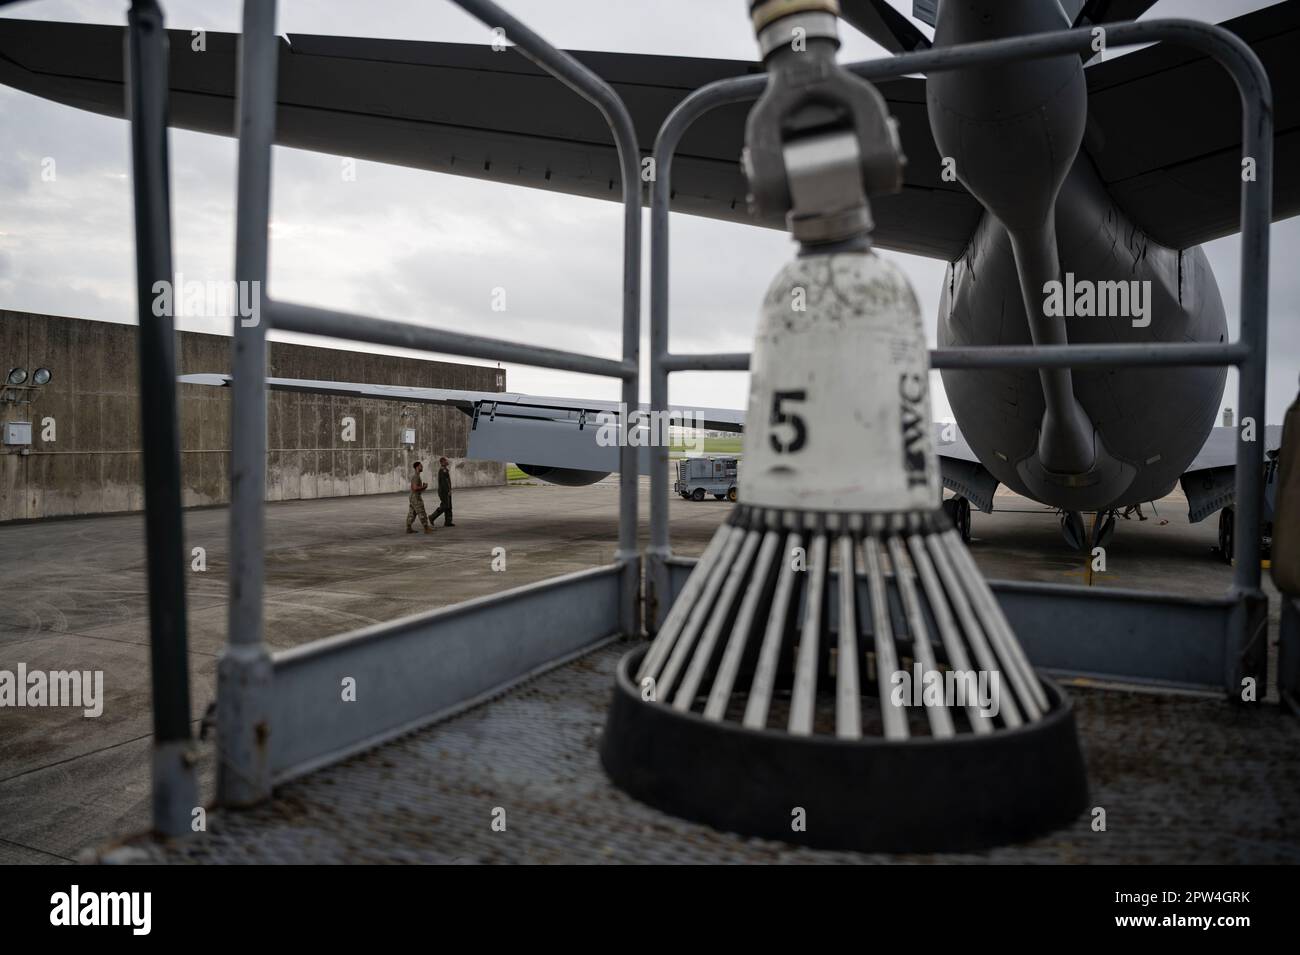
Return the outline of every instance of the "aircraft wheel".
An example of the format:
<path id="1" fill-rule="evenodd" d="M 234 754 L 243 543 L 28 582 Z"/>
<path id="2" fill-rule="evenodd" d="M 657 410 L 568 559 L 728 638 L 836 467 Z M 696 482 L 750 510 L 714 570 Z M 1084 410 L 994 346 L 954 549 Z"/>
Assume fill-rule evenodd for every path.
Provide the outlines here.
<path id="1" fill-rule="evenodd" d="M 705 492 L 703 488 L 696 488 L 691 495 L 691 499 L 697 502 L 703 501 L 705 497 Z"/>
<path id="2" fill-rule="evenodd" d="M 1225 506 L 1220 512 L 1218 532 L 1219 552 L 1220 560 L 1231 565 L 1235 547 L 1235 515 L 1233 509 Z"/>
<path id="3" fill-rule="evenodd" d="M 1060 517 L 1062 535 L 1068 545 L 1072 550 L 1083 551 L 1087 536 L 1081 514 L 1076 511 L 1062 511 Z"/>
<path id="4" fill-rule="evenodd" d="M 737 488 L 733 487 L 728 490 L 726 495 L 726 499 L 731 502 L 735 502 L 738 498 Z"/>
<path id="5" fill-rule="evenodd" d="M 956 496 L 943 501 L 943 509 L 954 527 L 958 532 L 963 543 L 969 543 L 971 539 L 971 512 L 969 500 L 960 496 Z"/>
<path id="6" fill-rule="evenodd" d="M 1092 539 L 1092 547 L 1108 547 L 1113 536 L 1115 527 L 1115 513 L 1111 511 L 1099 516 L 1093 526 Z"/>

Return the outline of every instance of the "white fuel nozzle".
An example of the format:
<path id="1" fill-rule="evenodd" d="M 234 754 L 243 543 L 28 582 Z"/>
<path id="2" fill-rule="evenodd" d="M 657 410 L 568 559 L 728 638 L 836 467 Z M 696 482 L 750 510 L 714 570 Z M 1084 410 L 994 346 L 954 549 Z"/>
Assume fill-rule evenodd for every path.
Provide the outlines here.
<path id="1" fill-rule="evenodd" d="M 888 512 L 931 511 L 939 506 L 941 487 L 930 431 L 928 350 L 916 296 L 898 267 L 870 251 L 800 256 L 782 269 L 765 294 L 752 360 L 744 461 L 739 487 L 740 501 L 754 506 L 835 512 Z"/>

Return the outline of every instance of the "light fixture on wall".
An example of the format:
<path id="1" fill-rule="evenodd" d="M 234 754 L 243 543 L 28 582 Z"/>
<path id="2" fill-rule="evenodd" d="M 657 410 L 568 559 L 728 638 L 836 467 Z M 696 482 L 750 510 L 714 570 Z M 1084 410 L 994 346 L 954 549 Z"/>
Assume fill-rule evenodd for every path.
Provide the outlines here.
<path id="1" fill-rule="evenodd" d="M 47 367 L 39 367 L 31 376 L 25 367 L 15 366 L 9 369 L 3 384 L 3 392 L 0 399 L 6 402 L 27 404 L 32 401 L 36 388 L 48 384 L 52 379 L 52 371 Z"/>

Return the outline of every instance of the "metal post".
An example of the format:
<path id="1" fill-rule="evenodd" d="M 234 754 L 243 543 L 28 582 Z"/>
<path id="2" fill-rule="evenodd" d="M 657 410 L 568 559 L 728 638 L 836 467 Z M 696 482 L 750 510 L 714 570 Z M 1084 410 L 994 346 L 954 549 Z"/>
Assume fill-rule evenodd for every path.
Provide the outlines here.
<path id="1" fill-rule="evenodd" d="M 669 351 L 668 315 L 669 303 L 669 218 L 671 194 L 671 164 L 681 137 L 698 116 L 721 105 L 745 101 L 759 94 L 767 82 L 765 75 L 739 80 L 723 81 L 700 89 L 683 100 L 663 122 L 654 146 L 655 176 L 651 188 L 650 270 L 650 412 L 665 412 L 669 409 L 668 376 L 672 369 Z M 668 515 L 669 504 L 668 475 L 669 454 L 667 444 L 656 444 L 651 451 L 650 540 L 647 550 L 647 599 L 646 630 L 655 633 L 666 611 L 671 592 L 667 562 L 671 555 Z M 744 355 L 742 368 L 748 368 L 748 355 Z"/>
<path id="2" fill-rule="evenodd" d="M 150 648 L 154 727 L 152 782 L 153 828 L 166 837 L 189 833 L 192 810 L 198 802 L 191 736 L 183 530 L 180 487 L 180 448 L 177 415 L 174 323 L 170 314 L 156 315 L 153 306 L 160 282 L 173 282 L 170 226 L 167 123 L 168 53 L 162 11 L 155 0 L 133 0 L 127 19 L 128 105 L 131 128 L 136 247 L 139 384 L 144 473 L 145 515 L 150 618 Z"/>
<path id="3" fill-rule="evenodd" d="M 1267 680 L 1267 598 L 1262 591 L 1260 551 L 1264 464 L 1262 445 L 1266 422 L 1266 399 L 1268 264 L 1272 196 L 1273 118 L 1271 91 L 1266 72 L 1253 52 L 1239 40 L 1225 49 L 1241 61 L 1233 71 L 1243 102 L 1243 157 L 1255 159 L 1255 176 L 1241 182 L 1241 238 L 1240 341 L 1249 348 L 1238 369 L 1239 440 L 1235 474 L 1234 591 L 1241 602 L 1235 646 L 1230 639 L 1225 663 L 1227 690 L 1230 697 L 1240 699 L 1243 680 L 1255 678 L 1260 696 Z M 1254 434 L 1246 433 L 1250 423 Z"/>
<path id="4" fill-rule="evenodd" d="M 224 805 L 247 805 L 269 798 L 271 791 L 271 763 L 268 744 L 272 665 L 263 641 L 264 519 L 266 452 L 266 327 L 262 322 L 237 319 L 234 328 L 232 370 L 230 550 L 228 644 L 218 667 L 218 798 Z M 275 33 L 276 0 L 245 0 L 240 41 L 238 101 L 238 182 L 235 279 L 249 284 L 250 294 L 263 297 L 266 288 L 271 151 L 275 124 L 278 39 Z"/>
<path id="5" fill-rule="evenodd" d="M 516 45 L 517 50 L 595 105 L 608 123 L 616 143 L 620 164 L 625 214 L 623 244 L 624 253 L 622 310 L 623 322 L 623 373 L 621 395 L 625 422 L 631 427 L 630 415 L 639 408 L 640 280 L 641 213 L 640 154 L 635 128 L 624 103 L 605 81 L 565 52 L 560 51 L 491 0 L 454 0 L 459 6 L 489 27 L 504 29 L 506 38 Z M 640 566 L 637 544 L 638 449 L 625 441 L 620 450 L 619 542 L 615 558 L 625 566 L 620 616 L 625 634 L 639 633 L 638 607 Z"/>

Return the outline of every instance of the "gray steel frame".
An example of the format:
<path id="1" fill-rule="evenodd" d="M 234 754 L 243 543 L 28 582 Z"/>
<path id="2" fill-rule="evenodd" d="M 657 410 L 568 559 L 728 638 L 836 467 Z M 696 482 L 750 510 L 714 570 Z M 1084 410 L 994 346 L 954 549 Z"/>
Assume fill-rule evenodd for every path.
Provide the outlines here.
<path id="1" fill-rule="evenodd" d="M 619 541 L 614 563 L 272 655 L 263 642 L 264 500 L 266 457 L 266 335 L 267 327 L 620 378 L 624 406 L 636 410 L 639 396 L 641 198 L 638 145 L 630 114 L 612 87 L 576 60 L 554 47 L 489 0 L 452 0 L 489 27 L 501 27 L 516 49 L 597 107 L 609 125 L 619 153 L 624 201 L 622 318 L 624 354 L 617 360 L 443 331 L 270 300 L 267 290 L 267 238 L 277 79 L 276 0 L 245 0 L 240 41 L 237 120 L 239 144 L 235 279 L 260 285 L 266 323 L 235 325 L 233 347 L 229 645 L 218 666 L 218 800 L 225 805 L 249 805 L 270 797 L 272 784 L 399 734 L 622 633 L 639 633 L 640 563 L 637 546 L 637 449 L 628 445 L 620 450 Z M 175 440 L 175 371 L 170 349 L 155 348 L 167 326 L 146 322 L 153 279 L 170 277 L 167 165 L 167 74 L 161 10 L 155 0 L 134 0 L 129 27 L 141 331 L 143 396 L 156 395 L 156 427 L 144 429 L 150 462 L 149 526 L 180 528 L 179 461 Z M 169 537 L 150 553 L 152 629 L 155 694 L 154 828 L 168 836 L 188 833 L 195 791 L 186 694 L 174 688 L 188 688 L 183 585 L 164 585 L 165 571 L 182 569 L 180 545 Z M 343 702 L 342 680 L 355 679 L 356 702 Z"/>
<path id="2" fill-rule="evenodd" d="M 1258 547 L 1263 486 L 1263 456 L 1257 444 L 1242 441 L 1238 448 L 1236 472 L 1237 535 L 1233 586 L 1221 599 L 1197 600 L 1168 595 L 1002 582 L 993 585 L 1029 654 L 1038 665 L 1064 673 L 1183 687 L 1216 687 L 1231 695 L 1239 693 L 1244 677 L 1265 678 L 1267 600 L 1262 591 Z M 1210 55 L 1230 73 L 1240 93 L 1243 115 L 1243 155 L 1256 159 L 1256 181 L 1242 183 L 1241 335 L 1231 344 L 1084 345 L 937 349 L 929 354 L 933 368 L 1231 365 L 1239 367 L 1239 413 L 1263 425 L 1265 410 L 1269 219 L 1271 206 L 1273 138 L 1271 89 L 1263 66 L 1245 42 L 1218 26 L 1171 18 L 1106 26 L 1105 41 L 1111 47 L 1156 41 L 1180 42 Z M 667 409 L 669 373 L 687 370 L 746 370 L 749 354 L 672 354 L 668 343 L 669 209 L 672 158 L 683 135 L 697 119 L 718 106 L 757 99 L 766 86 L 766 75 L 716 81 L 687 96 L 662 124 L 654 149 L 656 176 L 651 199 L 650 408 Z M 868 80 L 877 81 L 916 72 L 930 73 L 1001 62 L 1068 54 L 1091 56 L 1093 27 L 1075 29 L 904 54 L 853 64 L 846 68 Z M 654 633 L 693 563 L 672 557 L 668 523 L 668 448 L 652 448 L 650 542 L 647 552 L 647 629 Z M 1084 627 L 1062 628 L 1065 621 L 1088 621 Z M 1080 614 L 1062 613 L 1072 602 L 1080 605 Z"/>
<path id="3" fill-rule="evenodd" d="M 623 356 L 616 360 L 413 326 L 263 298 L 267 324 L 236 325 L 233 347 L 232 479 L 229 644 L 218 670 L 219 801 L 240 806 L 269 798 L 272 784 L 395 736 L 620 633 L 639 632 L 640 563 L 637 552 L 636 448 L 624 447 L 620 455 L 619 543 L 614 564 L 271 655 L 263 642 L 266 327 L 617 377 L 627 408 L 638 407 L 640 206 L 639 152 L 631 118 L 607 83 L 488 0 L 452 0 L 488 26 L 503 27 L 519 51 L 601 109 L 618 147 L 624 187 Z M 1234 588 L 1223 598 L 1198 601 L 1157 595 L 1008 583 L 994 585 L 1032 655 L 1049 668 L 1188 686 L 1218 683 L 1233 691 L 1242 675 L 1262 673 L 1265 602 L 1252 543 L 1259 535 L 1262 457 L 1241 446 L 1237 468 L 1238 536 Z M 1239 366 L 1241 414 L 1263 420 L 1272 133 L 1269 82 L 1252 51 L 1231 34 L 1206 24 L 1173 20 L 1108 27 L 1112 46 L 1165 39 L 1198 47 L 1226 66 L 1243 100 L 1244 153 L 1256 157 L 1257 181 L 1243 186 L 1242 336 L 1228 347 L 1195 345 L 953 349 L 932 352 L 932 367 L 1201 364 Z M 238 105 L 239 167 L 235 278 L 267 287 L 267 233 L 277 80 L 274 0 L 245 0 L 241 38 Z M 165 50 L 161 11 L 154 0 L 133 0 L 130 33 L 140 313 L 154 276 L 165 276 L 170 257 Z M 170 537 L 150 567 L 155 719 L 154 827 L 169 836 L 187 833 L 194 783 L 184 686 L 188 684 L 182 588 L 166 586 L 167 572 L 153 565 L 181 560 Z M 667 409 L 667 374 L 690 369 L 745 370 L 749 355 L 672 355 L 667 350 L 668 204 L 672 155 L 685 128 L 714 106 L 755 99 L 767 81 L 760 76 L 715 83 L 688 96 L 665 122 L 655 146 L 658 175 L 652 193 L 651 408 Z M 165 432 L 174 428 L 174 368 L 169 350 L 155 347 L 164 326 L 142 323 L 142 395 L 155 394 L 162 410 L 145 429 L 146 443 L 162 449 L 150 459 L 150 524 L 180 526 L 178 454 Z M 896 56 L 849 67 L 867 79 L 1085 51 L 1093 34 L 1083 29 Z M 654 448 L 648 586 L 664 603 L 648 607 L 653 628 L 692 564 L 671 556 L 667 520 L 667 448 Z M 1071 635 L 1031 625 L 1035 619 L 1096 619 L 1099 611 L 1115 631 L 1103 647 L 1092 633 Z M 1174 652 L 1150 628 L 1163 619 L 1183 630 Z M 1288 666 L 1294 667 L 1296 607 L 1287 606 Z M 1084 601 L 1086 614 L 1059 614 L 1061 601 Z M 356 702 L 343 703 L 341 681 L 356 679 Z"/>

